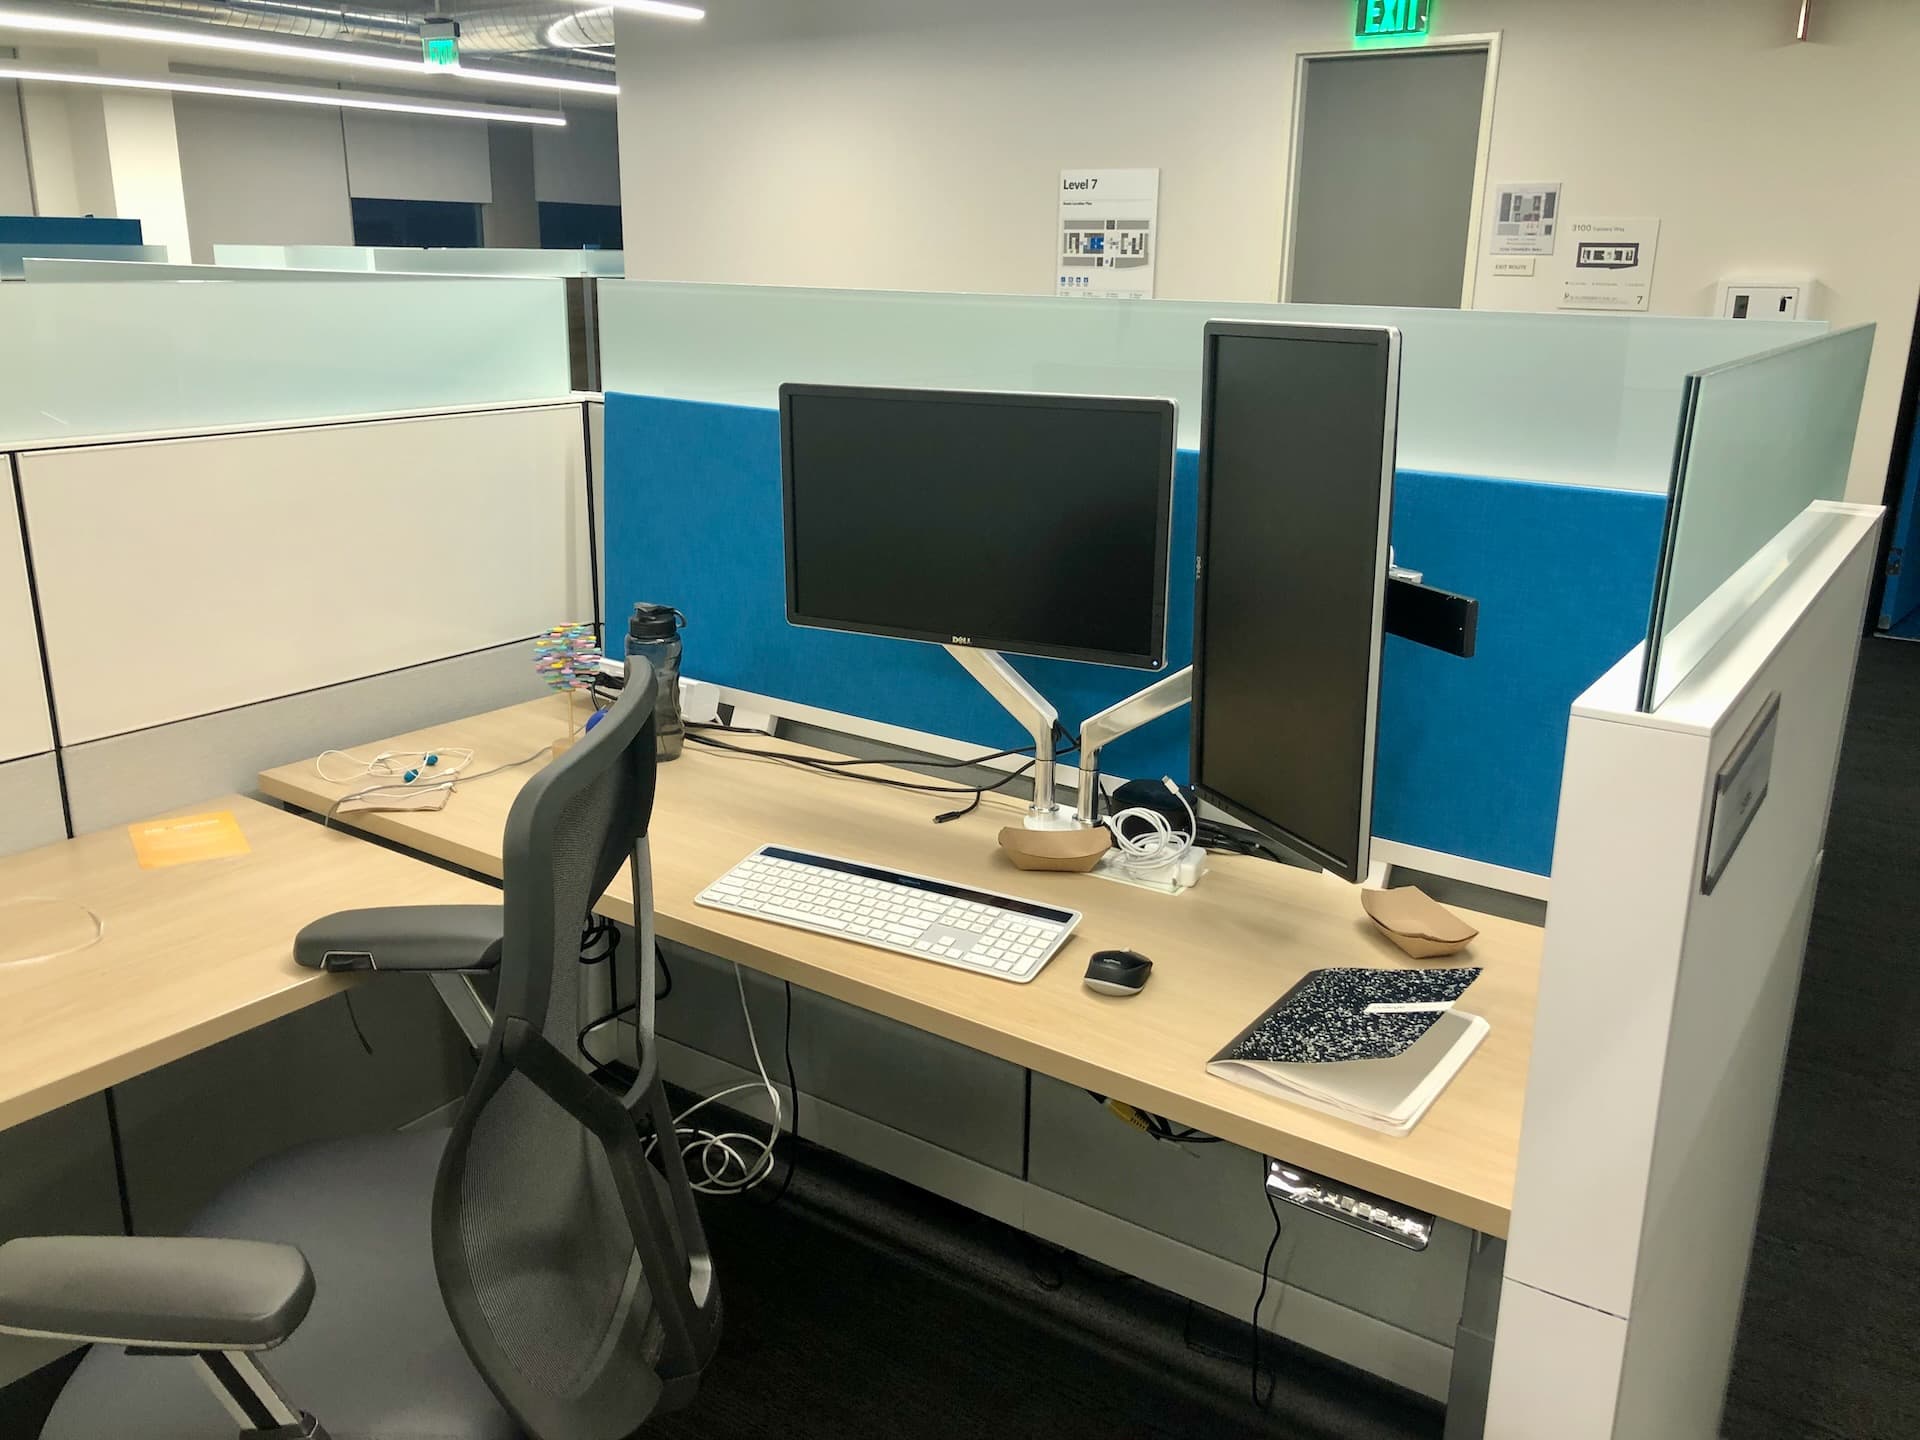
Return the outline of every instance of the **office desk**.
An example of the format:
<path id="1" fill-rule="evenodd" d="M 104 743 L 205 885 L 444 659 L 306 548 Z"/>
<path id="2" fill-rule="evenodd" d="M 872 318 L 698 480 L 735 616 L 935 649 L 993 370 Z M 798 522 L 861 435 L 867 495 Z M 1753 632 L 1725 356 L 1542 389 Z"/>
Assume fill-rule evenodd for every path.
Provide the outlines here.
<path id="1" fill-rule="evenodd" d="M 28 895 L 78 901 L 105 922 L 101 940 L 82 951 L 35 963 L 0 965 L 0 1130 L 54 1109 L 340 992 L 344 977 L 299 968 L 292 959 L 292 938 L 303 924 L 335 910 L 361 905 L 416 903 L 487 903 L 498 898 L 488 887 L 240 796 L 229 794 L 174 813 L 233 812 L 251 848 L 250 854 L 142 870 L 123 825 L 0 859 L 0 900 Z"/>
<path id="2" fill-rule="evenodd" d="M 996 1056 L 1436 1213 L 1478 1231 L 1504 1237 L 1508 1227 L 1540 960 L 1541 932 L 1522 923 L 1474 915 L 1481 932 L 1467 958 L 1485 968 L 1464 1004 L 1491 1022 L 1489 1038 L 1412 1134 L 1395 1139 L 1260 1095 L 1205 1073 L 1205 1062 L 1306 971 L 1323 966 L 1410 964 L 1371 927 L 1350 885 L 1254 858 L 1218 857 L 1198 888 L 1172 897 L 1084 875 L 1018 872 L 997 848 L 995 835 L 1020 815 L 1020 803 L 990 795 L 972 816 L 941 826 L 930 821 L 956 802 L 692 746 L 661 769 L 651 834 L 657 923 L 660 935 Z M 693 896 L 758 845 L 776 842 L 1079 908 L 1085 919 L 1037 980 L 1023 987 L 842 940 L 696 906 Z M 442 812 L 356 813 L 338 819 L 417 851 L 497 878 L 505 814 L 535 763 L 461 787 Z M 522 758 L 567 732 L 568 704 L 557 696 L 351 748 L 357 751 L 470 745 L 476 771 Z M 1112 947 L 1137 949 L 1156 961 L 1151 984 L 1133 998 L 1096 997 L 1080 981 L 1089 954 Z M 352 786 L 321 781 L 309 760 L 262 773 L 262 791 L 290 805 L 321 813 Z M 600 908 L 617 920 L 632 921 L 631 893 L 623 873 Z"/>

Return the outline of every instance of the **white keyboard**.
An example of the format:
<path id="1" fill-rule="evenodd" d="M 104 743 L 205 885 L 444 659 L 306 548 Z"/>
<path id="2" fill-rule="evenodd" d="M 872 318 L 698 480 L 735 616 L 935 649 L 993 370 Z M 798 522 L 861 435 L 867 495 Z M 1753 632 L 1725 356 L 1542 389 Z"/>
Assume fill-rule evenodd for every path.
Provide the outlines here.
<path id="1" fill-rule="evenodd" d="M 1078 912 L 905 873 L 781 847 L 765 846 L 746 858 L 695 898 L 702 905 L 825 933 L 1018 983 L 1033 980 L 1082 918 Z"/>

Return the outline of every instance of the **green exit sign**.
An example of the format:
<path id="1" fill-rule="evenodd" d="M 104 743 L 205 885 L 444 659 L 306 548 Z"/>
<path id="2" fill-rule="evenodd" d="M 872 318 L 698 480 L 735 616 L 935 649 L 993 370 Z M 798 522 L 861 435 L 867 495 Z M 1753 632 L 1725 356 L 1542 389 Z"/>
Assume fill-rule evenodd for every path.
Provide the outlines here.
<path id="1" fill-rule="evenodd" d="M 1427 36 L 1430 18 L 1431 0 L 1357 0 L 1354 35 L 1360 39 L 1384 38 L 1418 38 Z"/>

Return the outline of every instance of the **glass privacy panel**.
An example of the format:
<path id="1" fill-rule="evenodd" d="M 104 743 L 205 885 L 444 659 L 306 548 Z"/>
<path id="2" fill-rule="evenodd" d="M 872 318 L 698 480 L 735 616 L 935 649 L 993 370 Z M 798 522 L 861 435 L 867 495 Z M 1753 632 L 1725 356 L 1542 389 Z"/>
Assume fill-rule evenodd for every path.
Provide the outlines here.
<path id="1" fill-rule="evenodd" d="M 361 284 L 330 282 L 239 284 L 0 284 L 0 450 L 28 442 L 566 396 L 571 388 L 564 282 L 559 280 L 382 280 Z"/>
<path id="2" fill-rule="evenodd" d="M 1700 319 L 1181 301 L 1149 301 L 834 290 L 617 281 L 599 287 L 603 388 L 612 391 L 773 408 L 779 384 L 789 381 L 1174 397 L 1180 403 L 1181 445 L 1197 445 L 1203 326 L 1211 318 L 1397 325 L 1404 335 L 1399 453 L 1403 469 L 1663 491 L 1670 481 L 1674 430 L 1686 374 L 1826 330 L 1819 322 L 1753 323 Z"/>
<path id="3" fill-rule="evenodd" d="M 1757 599 L 1787 553 L 1769 545 L 1815 502 L 1844 499 L 1875 327 L 1866 325 L 1779 348 L 1691 376 L 1674 462 L 1673 489 L 1650 630 L 1641 709 L 1655 710 L 1748 607 L 1735 596 L 1726 604 L 1715 593 L 1739 574 L 1741 593 Z M 1768 573 L 1746 573 L 1752 561 Z"/>
<path id="4" fill-rule="evenodd" d="M 624 252 L 604 251 L 492 248 L 430 248 L 343 246 L 271 246 L 215 244 L 214 255 L 216 265 L 388 273 L 534 277 L 618 277 L 624 273 Z"/>

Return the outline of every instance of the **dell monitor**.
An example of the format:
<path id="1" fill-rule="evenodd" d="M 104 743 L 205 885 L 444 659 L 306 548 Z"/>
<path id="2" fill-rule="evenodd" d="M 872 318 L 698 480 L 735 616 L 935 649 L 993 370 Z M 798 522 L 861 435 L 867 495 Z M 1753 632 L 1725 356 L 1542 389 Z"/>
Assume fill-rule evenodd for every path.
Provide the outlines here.
<path id="1" fill-rule="evenodd" d="M 1395 454 L 1400 336 L 1394 328 L 1214 321 L 1205 330 L 1191 772 L 1198 794 L 1258 832 L 1353 882 L 1368 870 L 1372 815 L 1372 781 Z"/>
<path id="2" fill-rule="evenodd" d="M 780 391 L 788 620 L 795 625 L 1146 669 L 1163 665 L 1176 408 L 1169 400 L 787 384 Z"/>

